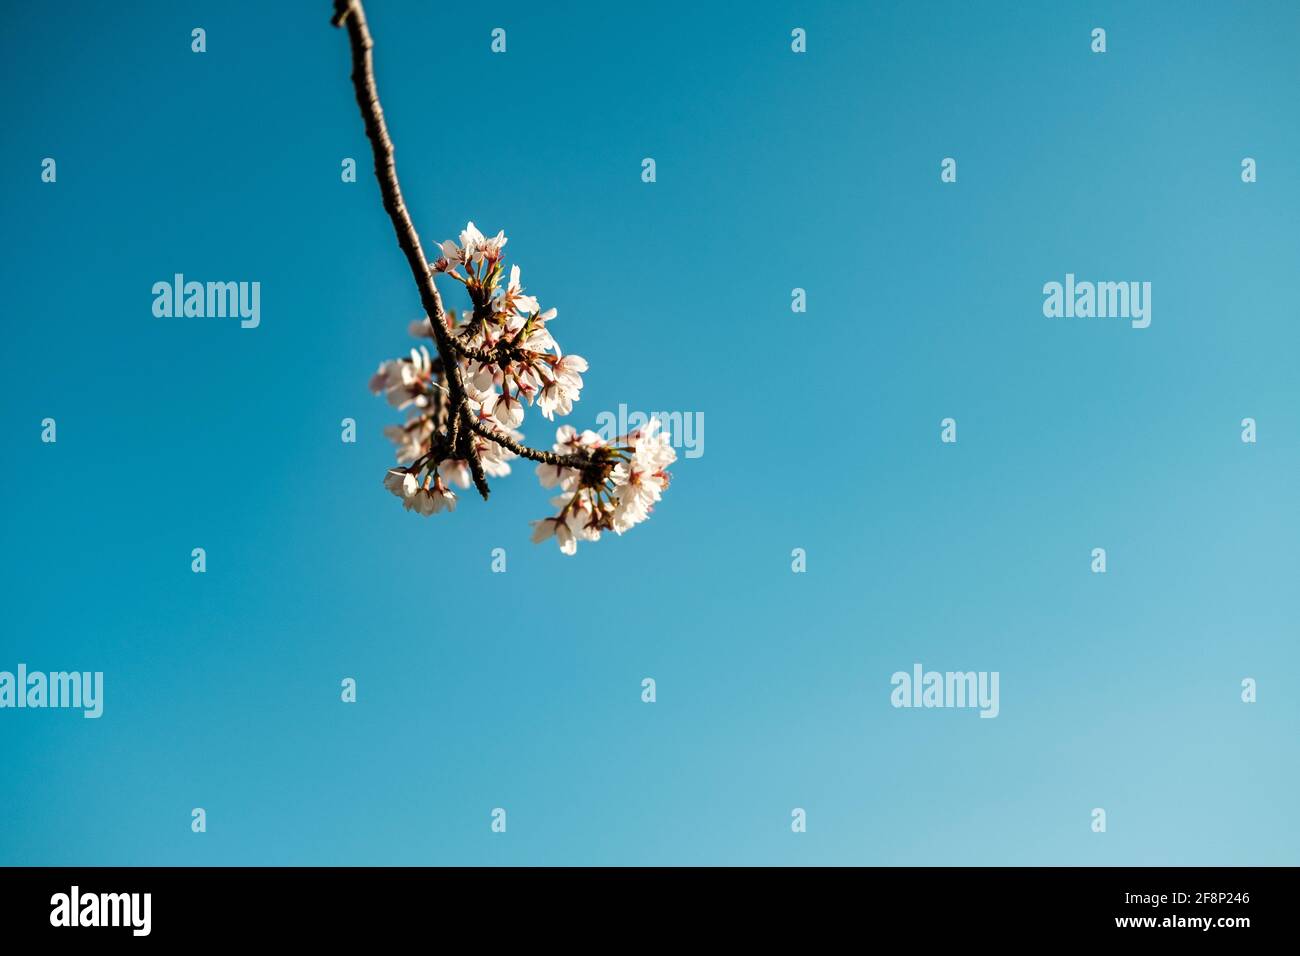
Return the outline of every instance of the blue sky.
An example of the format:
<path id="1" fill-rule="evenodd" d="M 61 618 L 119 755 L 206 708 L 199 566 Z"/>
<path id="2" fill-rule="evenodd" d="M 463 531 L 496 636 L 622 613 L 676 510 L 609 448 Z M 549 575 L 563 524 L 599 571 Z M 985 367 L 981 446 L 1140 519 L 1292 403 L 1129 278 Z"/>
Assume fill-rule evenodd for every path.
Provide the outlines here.
<path id="1" fill-rule="evenodd" d="M 427 246 L 474 222 L 506 233 L 530 290 L 560 310 L 555 335 L 592 364 L 573 425 L 619 407 L 704 414 L 704 456 L 682 461 L 652 521 L 568 557 L 528 542 L 528 520 L 548 514 L 547 494 L 525 468 L 449 516 L 414 518 L 379 486 L 392 455 L 380 429 L 399 417 L 364 388 L 378 360 L 403 353 L 420 304 L 379 199 L 349 81 L 346 36 L 328 26 L 329 3 L 239 3 L 15 8 L 0 39 L 10 88 L 0 170 L 8 340 L 3 351 L 6 509 L 0 668 L 103 670 L 105 716 L 0 709 L 0 864 L 1296 864 L 1297 468 L 1295 260 L 1300 253 L 1294 4 L 928 4 L 502 5 L 446 16 L 419 2 L 372 5 L 378 76 L 407 201 Z M 1001 714 L 891 708 L 889 678 L 912 666 L 1001 672 Z M 261 324 L 153 317 L 151 285 L 174 275 L 261 282 Z M 1153 324 L 1044 318 L 1041 288 L 1065 277 L 1152 282 Z M 532 444 L 549 445 L 552 432 L 534 412 L 523 427 Z M 1092 548 L 1107 548 L 1108 573 L 1089 573 Z M 358 443 L 339 442 L 341 418 L 357 419 Z M 208 833 L 190 833 L 190 808 L 207 810 Z M 492 808 L 508 809 L 507 834 L 489 832 Z M 1094 26 L 1108 29 L 1108 53 L 1089 52 Z M 940 184 L 939 163 L 958 159 L 958 183 Z M 807 809 L 808 833 L 790 833 L 791 808 Z M 939 420 L 952 416 L 959 442 L 940 444 Z M 791 28 L 807 29 L 808 53 L 790 52 Z M 207 549 L 208 573 L 190 573 L 193 547 Z M 1259 182 L 1240 182 L 1244 156 L 1258 160 Z M 338 701 L 346 676 L 358 680 L 358 703 Z M 1258 443 L 1239 441 L 1245 416 L 1258 420 Z M 339 181 L 347 156 L 362 167 L 357 184 Z M 1090 831 L 1091 808 L 1107 809 L 1108 832 Z M 57 419 L 58 443 L 39 441 L 43 418 Z M 1244 677 L 1258 680 L 1259 702 L 1240 702 Z M 494 547 L 508 551 L 508 573 L 490 573 Z M 793 287 L 807 289 L 808 312 L 790 312 Z M 58 160 L 57 183 L 39 181 L 45 156 Z M 505 55 L 488 50 L 496 26 L 508 30 Z M 207 53 L 190 52 L 194 26 L 207 29 Z M 790 572 L 794 547 L 807 550 L 808 573 Z M 657 703 L 639 700 L 645 676 L 658 681 Z M 657 183 L 640 182 L 645 156 L 656 158 Z"/>

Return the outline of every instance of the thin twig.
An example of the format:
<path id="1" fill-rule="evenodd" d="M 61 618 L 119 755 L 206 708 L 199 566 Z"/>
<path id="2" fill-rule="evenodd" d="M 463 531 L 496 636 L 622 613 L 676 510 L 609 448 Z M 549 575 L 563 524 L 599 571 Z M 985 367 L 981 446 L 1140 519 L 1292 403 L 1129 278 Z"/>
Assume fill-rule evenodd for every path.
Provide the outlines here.
<path id="1" fill-rule="evenodd" d="M 590 464 L 590 458 L 580 454 L 561 455 L 532 448 L 523 444 L 487 425 L 471 414 L 465 420 L 469 427 L 476 433 L 500 445 L 520 457 L 546 464 L 581 469 Z"/>

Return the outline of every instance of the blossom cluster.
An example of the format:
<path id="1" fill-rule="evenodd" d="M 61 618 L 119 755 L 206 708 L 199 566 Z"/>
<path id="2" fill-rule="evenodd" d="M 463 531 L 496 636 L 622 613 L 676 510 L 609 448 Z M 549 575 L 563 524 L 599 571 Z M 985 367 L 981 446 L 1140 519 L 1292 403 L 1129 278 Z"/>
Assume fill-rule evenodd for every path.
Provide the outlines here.
<path id="1" fill-rule="evenodd" d="M 560 493 L 550 502 L 561 509 L 556 515 L 532 522 L 534 543 L 554 537 L 564 554 L 575 554 L 578 541 L 598 541 L 602 531 L 611 530 L 620 535 L 631 527 L 647 519 L 671 480 L 667 468 L 675 461 L 676 453 L 654 418 L 647 425 L 607 442 L 591 430 L 578 433 L 571 425 L 558 428 L 553 451 L 561 455 L 584 454 L 589 463 L 580 468 L 542 463 L 536 471 L 543 488 L 560 488 Z"/>
<path id="2" fill-rule="evenodd" d="M 433 270 L 465 284 L 475 305 L 473 318 L 458 334 L 459 343 L 477 353 L 496 356 L 495 360 L 471 359 L 465 361 L 471 401 L 483 415 L 510 429 L 520 425 L 524 417 L 524 403 L 537 405 L 546 419 L 569 414 L 580 395 L 587 363 L 580 355 L 564 355 L 547 326 L 558 315 L 555 308 L 542 311 L 537 298 L 524 292 L 517 263 L 511 266 L 508 281 L 502 286 L 504 234 L 488 239 L 470 222 L 460 236 L 460 244 L 448 239 L 441 244 L 442 255 L 433 265 Z"/>
<path id="3" fill-rule="evenodd" d="M 398 466 L 387 473 L 383 483 L 411 511 L 426 515 L 455 509 L 457 498 L 451 486 L 470 487 L 477 465 L 485 476 L 506 477 L 517 454 L 507 442 L 541 463 L 537 472 L 544 488 L 559 487 L 558 514 L 534 523 L 534 541 L 555 537 L 565 554 L 575 553 L 577 540 L 597 540 L 602 530 L 624 531 L 645 519 L 669 482 L 666 468 L 676 456 L 656 422 L 610 441 L 565 425 L 559 428 L 553 456 L 520 446 L 526 406 L 536 406 L 547 420 L 568 415 L 579 398 L 588 364 L 580 355 L 564 354 L 548 326 L 558 314 L 554 307 L 543 311 L 536 297 L 524 292 L 518 264 L 505 271 L 503 250 L 507 240 L 503 232 L 488 238 L 470 222 L 457 241 L 441 242 L 439 258 L 429 264 L 430 273 L 463 283 L 473 306 L 463 323 L 451 309 L 443 314 L 443 329 L 435 329 L 428 316 L 410 323 L 411 336 L 432 341 L 412 349 L 408 355 L 383 362 L 370 380 L 371 392 L 384 395 L 391 406 L 407 412 L 405 424 L 388 426 L 383 432 L 395 444 Z M 454 362 L 459 374 L 449 384 L 446 364 Z M 474 427 L 455 428 L 464 413 Z"/>

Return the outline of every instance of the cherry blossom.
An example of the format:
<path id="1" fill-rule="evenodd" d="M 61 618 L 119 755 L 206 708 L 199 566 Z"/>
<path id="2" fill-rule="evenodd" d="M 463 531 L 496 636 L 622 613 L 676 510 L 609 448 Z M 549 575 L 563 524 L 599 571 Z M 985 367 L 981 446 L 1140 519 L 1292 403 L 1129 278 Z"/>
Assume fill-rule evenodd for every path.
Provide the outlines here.
<path id="1" fill-rule="evenodd" d="M 589 462 L 578 468 L 542 462 L 536 472 L 543 488 L 558 488 L 563 492 L 551 500 L 560 510 L 556 515 L 533 522 L 535 542 L 555 537 L 563 553 L 574 554 L 579 540 L 596 541 L 604 529 L 620 535 L 648 518 L 671 480 L 667 468 L 676 460 L 676 453 L 656 418 L 645 426 L 606 442 L 593 432 L 579 433 L 568 424 L 557 428 L 555 452 L 585 454 Z"/>

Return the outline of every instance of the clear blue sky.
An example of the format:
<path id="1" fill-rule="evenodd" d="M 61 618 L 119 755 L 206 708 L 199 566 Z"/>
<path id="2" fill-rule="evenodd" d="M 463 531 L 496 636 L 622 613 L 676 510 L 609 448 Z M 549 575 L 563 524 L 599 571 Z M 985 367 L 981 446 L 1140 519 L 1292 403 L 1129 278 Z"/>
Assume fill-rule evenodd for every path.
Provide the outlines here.
<path id="1" fill-rule="evenodd" d="M 705 455 L 676 465 L 674 483 L 650 523 L 567 557 L 529 543 L 527 520 L 547 514 L 547 495 L 527 468 L 449 516 L 414 518 L 381 489 L 393 412 L 364 388 L 378 360 L 402 353 L 419 302 L 381 207 L 348 77 L 348 46 L 322 2 L 14 5 L 0 39 L 6 82 L 0 201 L 5 301 L 0 668 L 103 670 L 105 716 L 0 709 L 0 864 L 880 863 L 1295 864 L 1300 590 L 1295 584 L 1300 423 L 1296 378 L 1300 190 L 1295 3 L 508 5 L 439 14 L 426 2 L 372 4 L 378 76 L 408 203 L 426 242 L 454 236 L 467 219 L 507 234 L 530 290 L 560 309 L 556 337 L 592 363 L 574 425 L 619 406 L 704 413 Z M 1000 671 L 1001 715 L 891 709 L 889 675 L 918 661 L 934 669 Z M 1041 286 L 1065 276 L 1153 282 L 1153 325 L 1044 318 Z M 261 282 L 261 326 L 152 316 L 150 286 L 174 275 Z M 539 445 L 552 437 L 534 412 L 524 430 Z M 1108 574 L 1088 572 L 1093 547 L 1108 549 Z M 1108 54 L 1089 52 L 1092 27 L 1108 29 Z M 958 183 L 938 182 L 945 156 L 959 159 Z M 938 442 L 945 416 L 958 419 L 958 444 Z M 190 833 L 190 808 L 207 809 L 208 833 Z M 1244 416 L 1258 419 L 1258 444 L 1238 440 Z M 339 442 L 341 418 L 358 420 L 357 444 Z M 355 706 L 338 701 L 345 676 L 360 683 Z M 1259 182 L 1240 182 L 1243 156 L 1258 159 Z M 58 443 L 40 443 L 42 418 L 58 419 Z M 791 808 L 807 809 L 808 833 L 790 833 Z M 1258 680 L 1258 704 L 1239 701 L 1242 678 Z M 1090 832 L 1091 808 L 1107 809 L 1108 833 Z M 508 573 L 489 572 L 493 547 L 507 549 Z M 510 814 L 504 837 L 488 830 L 496 806 Z M 346 156 L 362 166 L 357 184 L 339 181 Z M 790 312 L 793 287 L 807 288 L 808 313 Z M 207 549 L 208 573 L 190 573 L 193 547 Z M 207 29 L 207 54 L 189 51 L 194 26 Z M 808 53 L 789 51 L 795 26 L 808 30 Z M 58 183 L 39 181 L 45 156 L 58 160 Z M 508 53 L 488 51 L 496 26 L 507 29 Z M 794 547 L 807 549 L 808 573 L 790 572 Z M 657 679 L 658 703 L 639 700 L 645 676 Z M 645 156 L 657 159 L 657 183 L 639 180 Z"/>

